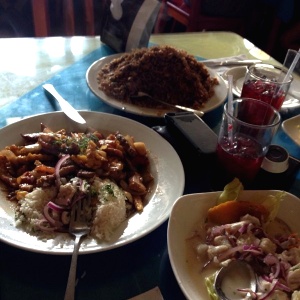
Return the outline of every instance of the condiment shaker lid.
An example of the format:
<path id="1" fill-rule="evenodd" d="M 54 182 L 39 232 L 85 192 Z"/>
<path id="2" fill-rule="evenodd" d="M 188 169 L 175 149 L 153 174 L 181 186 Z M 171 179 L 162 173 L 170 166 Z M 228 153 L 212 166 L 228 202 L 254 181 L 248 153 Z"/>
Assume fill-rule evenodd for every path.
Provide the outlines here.
<path id="1" fill-rule="evenodd" d="M 284 172 L 288 169 L 289 165 L 289 155 L 287 151 L 282 147 L 278 145 L 270 145 L 269 149 L 262 163 L 261 168 L 268 172 L 273 173 L 280 173 Z"/>

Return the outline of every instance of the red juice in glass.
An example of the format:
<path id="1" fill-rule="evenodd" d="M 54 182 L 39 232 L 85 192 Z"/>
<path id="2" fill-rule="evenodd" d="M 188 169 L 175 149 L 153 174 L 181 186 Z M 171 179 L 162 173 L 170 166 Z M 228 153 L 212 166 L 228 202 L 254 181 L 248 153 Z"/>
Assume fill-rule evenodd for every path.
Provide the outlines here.
<path id="1" fill-rule="evenodd" d="M 235 135 L 232 142 L 229 141 L 228 137 L 223 137 L 219 142 L 217 148 L 217 154 L 220 162 L 230 174 L 238 178 L 246 183 L 252 181 L 258 172 L 262 163 L 263 159 L 263 151 L 262 146 L 252 138 L 239 134 Z"/>
<path id="2" fill-rule="evenodd" d="M 263 101 L 271 105 L 276 109 L 279 110 L 281 107 L 284 101 L 285 97 L 285 91 L 279 91 L 279 87 L 276 83 L 268 82 L 264 82 L 260 80 L 254 81 L 256 80 L 248 80 L 248 81 L 244 83 L 241 95 L 242 98 L 251 98 Z"/>

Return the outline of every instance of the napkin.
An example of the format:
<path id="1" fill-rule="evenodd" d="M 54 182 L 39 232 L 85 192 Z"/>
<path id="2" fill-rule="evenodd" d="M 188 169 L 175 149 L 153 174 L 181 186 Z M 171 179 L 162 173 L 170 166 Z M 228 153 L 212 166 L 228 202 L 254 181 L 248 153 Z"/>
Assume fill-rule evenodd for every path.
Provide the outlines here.
<path id="1" fill-rule="evenodd" d="M 163 297 L 161 293 L 159 288 L 157 287 L 154 288 L 146 292 L 129 299 L 127 300 L 163 300 Z"/>
<path id="2" fill-rule="evenodd" d="M 225 57 L 214 59 L 209 59 L 201 61 L 203 62 L 221 62 L 226 60 L 229 61 L 237 61 L 247 59 L 246 55 L 242 54 L 241 55 Z M 226 71 L 232 67 L 233 66 L 216 66 L 214 67 L 210 67 L 210 68 L 215 70 L 219 75 L 221 75 Z"/>

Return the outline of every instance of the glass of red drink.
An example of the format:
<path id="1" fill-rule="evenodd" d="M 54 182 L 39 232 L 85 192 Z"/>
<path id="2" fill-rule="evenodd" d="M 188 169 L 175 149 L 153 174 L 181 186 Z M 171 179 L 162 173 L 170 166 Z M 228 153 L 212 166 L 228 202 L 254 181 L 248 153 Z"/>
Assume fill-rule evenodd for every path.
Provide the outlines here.
<path id="1" fill-rule="evenodd" d="M 233 101 L 233 107 L 230 112 L 227 102 L 224 106 L 223 116 L 218 138 L 217 153 L 218 159 L 221 164 L 229 174 L 240 179 L 245 184 L 251 183 L 260 169 L 263 159 L 267 152 L 273 137 L 276 132 L 281 120 L 279 112 L 269 104 L 259 100 L 248 98 L 242 98 Z M 258 111 L 261 118 L 260 123 L 256 118 L 255 122 L 252 122 L 251 116 L 256 115 Z"/>
<path id="2" fill-rule="evenodd" d="M 241 94 L 241 98 L 251 98 L 263 101 L 272 105 L 276 110 L 280 110 L 283 103 L 290 87 L 291 83 L 293 79 L 292 74 L 286 78 L 287 70 L 284 68 L 282 68 L 268 64 L 256 64 L 251 66 L 250 66 L 246 75 Z"/>

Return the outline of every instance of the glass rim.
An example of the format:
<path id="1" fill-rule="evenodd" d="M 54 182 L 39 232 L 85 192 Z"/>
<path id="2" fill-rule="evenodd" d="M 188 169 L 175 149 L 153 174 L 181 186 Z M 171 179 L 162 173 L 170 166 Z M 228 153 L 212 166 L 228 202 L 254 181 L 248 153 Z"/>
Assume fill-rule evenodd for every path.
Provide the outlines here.
<path id="1" fill-rule="evenodd" d="M 257 63 L 259 64 L 254 64 L 252 65 L 248 68 L 248 72 L 254 77 L 257 79 L 264 80 L 264 81 L 269 83 L 269 82 L 276 85 L 285 85 L 290 84 L 293 80 L 293 76 L 291 73 L 287 81 L 274 81 L 264 78 L 253 73 L 253 69 L 255 68 L 259 68 L 263 69 L 263 68 L 271 70 L 271 69 L 279 71 L 286 75 L 288 70 L 286 67 L 282 66 L 283 67 L 270 64 L 264 63 Z"/>
<path id="2" fill-rule="evenodd" d="M 258 103 L 261 105 L 263 105 L 269 109 L 271 109 L 276 117 L 272 123 L 273 124 L 262 124 L 260 125 L 248 123 L 241 120 L 229 113 L 227 108 L 228 106 L 228 102 L 224 104 L 224 112 L 225 114 L 236 122 L 242 125 L 257 129 L 263 129 L 274 128 L 280 124 L 281 120 L 281 116 L 278 110 L 277 110 L 271 105 L 263 101 L 251 98 L 238 98 L 233 100 L 233 105 L 236 103 L 244 101 L 249 101 L 249 99 L 252 103 L 253 101 Z"/>

